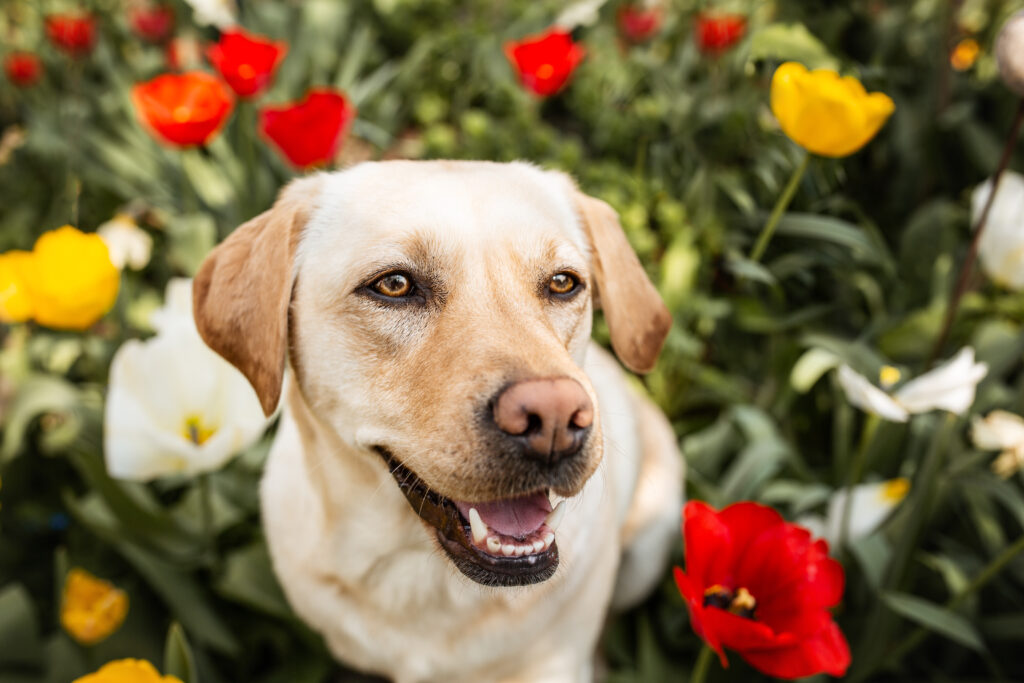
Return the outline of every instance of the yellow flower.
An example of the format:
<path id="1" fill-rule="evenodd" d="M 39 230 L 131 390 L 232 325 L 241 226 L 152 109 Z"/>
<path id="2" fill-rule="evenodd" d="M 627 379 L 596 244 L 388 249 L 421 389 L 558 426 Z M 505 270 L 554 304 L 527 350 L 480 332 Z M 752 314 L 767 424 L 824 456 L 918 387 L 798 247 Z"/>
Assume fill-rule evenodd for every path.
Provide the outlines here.
<path id="1" fill-rule="evenodd" d="M 894 102 L 884 93 L 867 93 L 862 84 L 854 77 L 840 77 L 835 71 L 824 69 L 809 71 L 800 63 L 786 62 L 775 71 L 771 86 L 771 107 L 784 133 L 795 142 L 810 152 L 826 157 L 845 157 L 857 151 L 873 138 L 894 110 Z"/>
<path id="2" fill-rule="evenodd" d="M 17 322 L 24 322 L 32 317 L 33 307 L 26 283 L 26 272 L 31 261 L 32 253 L 24 251 L 11 251 L 0 255 L 0 322 L 8 323 Z"/>
<path id="3" fill-rule="evenodd" d="M 69 225 L 43 234 L 35 244 L 32 261 L 26 275 L 26 281 L 34 308 L 34 318 L 39 324 L 58 329 L 84 330 L 110 310 L 116 299 L 120 283 L 118 270 L 111 261 L 107 246 L 98 235 L 82 233 Z"/>
<path id="4" fill-rule="evenodd" d="M 76 679 L 73 683 L 181 683 L 180 679 L 170 675 L 162 676 L 148 661 L 133 659 L 124 659 L 110 662 L 94 673 Z"/>
<path id="5" fill-rule="evenodd" d="M 69 571 L 65 582 L 61 613 L 61 622 L 64 628 L 75 640 L 84 645 L 93 645 L 105 639 L 120 627 L 126 616 L 128 608 L 128 597 L 123 591 L 79 568 L 75 568 Z"/>
<path id="6" fill-rule="evenodd" d="M 980 47 L 977 41 L 972 38 L 967 38 L 958 43 L 951 54 L 950 61 L 952 67 L 958 71 L 965 71 L 971 68 L 978 58 L 980 51 Z"/>

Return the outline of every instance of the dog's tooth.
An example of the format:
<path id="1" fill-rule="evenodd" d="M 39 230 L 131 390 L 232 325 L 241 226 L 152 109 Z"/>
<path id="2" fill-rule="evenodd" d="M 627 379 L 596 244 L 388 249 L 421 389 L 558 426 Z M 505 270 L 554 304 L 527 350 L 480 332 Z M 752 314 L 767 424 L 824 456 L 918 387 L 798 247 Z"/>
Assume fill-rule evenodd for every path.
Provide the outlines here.
<path id="1" fill-rule="evenodd" d="M 502 552 L 502 545 L 499 539 L 495 536 L 491 536 L 487 538 L 486 544 L 488 552 L 496 555 Z"/>
<path id="2" fill-rule="evenodd" d="M 505 544 L 501 546 L 502 555 L 507 556 L 512 556 L 515 551 L 515 546 L 511 544 Z"/>
<path id="3" fill-rule="evenodd" d="M 565 505 L 563 500 L 548 514 L 545 523 L 552 531 L 557 530 L 564 516 L 565 510 Z"/>
<path id="4" fill-rule="evenodd" d="M 545 548 L 549 547 L 554 542 L 555 536 L 553 532 L 548 532 L 543 538 L 543 543 L 544 541 Z"/>
<path id="5" fill-rule="evenodd" d="M 546 545 L 543 540 L 538 540 L 533 543 L 533 551 L 538 553 L 542 551 Z"/>
<path id="6" fill-rule="evenodd" d="M 482 519 L 476 508 L 469 508 L 469 519 L 474 543 L 481 544 L 488 535 L 488 528 Z"/>
<path id="7" fill-rule="evenodd" d="M 524 555 L 527 548 L 524 546 L 520 545 L 516 545 L 514 555 L 518 557 Z"/>

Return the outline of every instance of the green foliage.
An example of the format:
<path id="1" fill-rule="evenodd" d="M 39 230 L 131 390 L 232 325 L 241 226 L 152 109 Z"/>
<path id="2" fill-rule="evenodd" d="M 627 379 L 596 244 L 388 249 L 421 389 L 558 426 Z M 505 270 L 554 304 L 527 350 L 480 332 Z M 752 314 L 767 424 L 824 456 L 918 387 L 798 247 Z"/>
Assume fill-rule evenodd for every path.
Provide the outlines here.
<path id="1" fill-rule="evenodd" d="M 1016 554 L 987 572 L 1023 534 L 1024 500 L 1020 473 L 1005 481 L 988 469 L 993 455 L 970 445 L 968 421 L 929 413 L 904 424 L 874 422 L 850 406 L 832 371 L 843 362 L 873 378 L 884 363 L 898 364 L 908 377 L 924 371 L 970 238 L 968 195 L 996 166 L 1016 102 L 997 79 L 990 48 L 1001 20 L 1021 4 L 1007 0 L 830 3 L 822 0 L 731 3 L 749 16 L 748 38 L 717 57 L 702 54 L 694 43 L 693 16 L 705 3 L 673 0 L 660 33 L 648 43 L 628 47 L 615 33 L 615 1 L 602 7 L 597 25 L 576 29 L 589 54 L 564 92 L 542 101 L 522 91 L 502 52 L 502 44 L 549 26 L 563 3 L 473 0 L 245 1 L 242 24 L 291 44 L 272 87 L 257 103 L 242 101 L 222 133 L 207 147 L 180 152 L 160 145 L 137 123 L 128 93 L 132 84 L 165 70 L 163 52 L 132 35 L 118 1 L 84 1 L 100 18 L 100 41 L 91 57 L 71 61 L 43 40 L 40 13 L 65 6 L 59 1 L 9 0 L 0 13 L 0 29 L 14 48 L 38 51 L 46 67 L 42 82 L 24 91 L 0 80 L 0 249 L 30 249 L 38 234 L 70 222 L 90 232 L 118 211 L 130 212 L 154 238 L 154 260 L 141 272 L 124 271 L 118 307 L 85 335 L 22 325 L 0 331 L 0 683 L 72 680 L 111 658 L 145 657 L 188 683 L 365 680 L 333 663 L 319 639 L 294 618 L 274 578 L 259 525 L 257 485 L 270 436 L 209 478 L 205 495 L 196 481 L 170 477 L 146 486 L 112 480 L 102 463 L 102 407 L 111 356 L 125 340 L 150 334 L 148 319 L 171 276 L 192 275 L 213 244 L 272 203 L 278 189 L 296 175 L 254 132 L 256 104 L 296 100 L 312 85 L 332 84 L 345 90 L 360 111 L 339 163 L 391 157 L 526 160 L 572 173 L 585 191 L 610 202 L 676 320 L 657 369 L 642 380 L 673 423 L 688 462 L 687 495 L 719 506 L 743 499 L 769 503 L 790 518 L 822 511 L 861 460 L 863 480 L 909 476 L 912 493 L 876 533 L 834 549 L 847 571 L 846 597 L 836 616 L 854 651 L 853 680 L 1020 680 L 1024 672 L 1018 652 L 1024 621 L 1024 559 Z M 814 159 L 762 262 L 745 258 L 801 154 L 773 123 L 767 89 L 774 66 L 787 58 L 836 68 L 893 97 L 897 112 L 874 141 L 847 160 Z M 957 317 L 944 356 L 969 343 L 990 367 L 970 414 L 1024 410 L 1024 297 L 977 278 Z M 645 605 L 610 620 L 602 644 L 610 682 L 684 680 L 700 649 L 669 576 Z M 86 652 L 58 624 L 63 575 L 70 566 L 84 566 L 130 593 L 129 621 L 112 637 Z M 951 37 L 971 33 L 983 50 L 972 70 L 954 73 L 947 63 Z M 711 680 L 757 680 L 759 675 L 734 656 Z M 178 28 L 212 39 L 213 29 L 193 26 L 189 6 L 177 1 Z M 1024 170 L 1019 144 L 1010 167 Z"/>

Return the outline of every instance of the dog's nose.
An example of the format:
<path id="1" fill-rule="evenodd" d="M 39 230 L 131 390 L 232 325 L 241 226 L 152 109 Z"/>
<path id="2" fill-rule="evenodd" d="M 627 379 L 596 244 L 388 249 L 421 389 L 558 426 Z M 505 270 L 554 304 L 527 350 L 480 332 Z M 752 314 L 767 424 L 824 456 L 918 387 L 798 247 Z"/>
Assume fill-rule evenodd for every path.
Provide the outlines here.
<path id="1" fill-rule="evenodd" d="M 594 411 L 589 397 L 581 385 L 574 379 L 564 378 L 527 380 L 516 383 L 503 390 L 494 403 L 493 414 L 497 426 L 504 432 L 520 441 L 527 456 L 552 462 L 564 457 L 573 455 L 580 450 L 593 423 Z"/>

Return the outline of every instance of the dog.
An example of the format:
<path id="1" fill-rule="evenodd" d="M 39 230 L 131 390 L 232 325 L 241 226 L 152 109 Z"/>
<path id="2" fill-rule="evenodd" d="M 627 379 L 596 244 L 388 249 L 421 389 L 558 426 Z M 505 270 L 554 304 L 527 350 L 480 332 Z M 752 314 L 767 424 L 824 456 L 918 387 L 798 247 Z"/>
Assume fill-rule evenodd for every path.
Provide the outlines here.
<path id="1" fill-rule="evenodd" d="M 205 259 L 194 281 L 194 317 L 205 342 L 247 376 L 268 416 L 284 404 L 260 489 L 263 522 L 275 571 L 296 614 L 321 633 L 333 655 L 347 665 L 400 682 L 592 681 L 594 652 L 607 611 L 638 603 L 661 578 L 679 528 L 684 464 L 666 417 L 629 380 L 612 356 L 590 340 L 594 307 L 602 307 L 616 356 L 638 374 L 652 370 L 671 324 L 671 317 L 626 239 L 613 209 L 579 191 L 569 176 L 521 162 L 388 161 L 368 163 L 291 182 L 271 209 L 238 228 Z"/>

